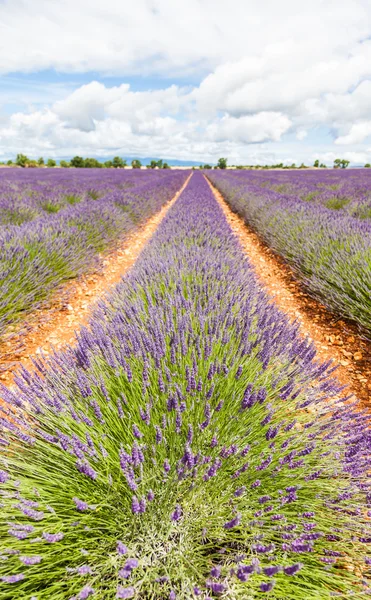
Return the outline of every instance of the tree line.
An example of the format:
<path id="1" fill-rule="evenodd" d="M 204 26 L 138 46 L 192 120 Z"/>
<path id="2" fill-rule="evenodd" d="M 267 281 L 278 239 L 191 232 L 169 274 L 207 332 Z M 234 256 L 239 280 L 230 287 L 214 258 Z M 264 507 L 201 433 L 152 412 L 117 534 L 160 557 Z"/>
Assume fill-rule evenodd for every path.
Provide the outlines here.
<path id="1" fill-rule="evenodd" d="M 128 166 L 127 161 L 119 156 L 114 157 L 112 160 L 101 162 L 95 158 L 84 158 L 80 156 L 75 156 L 70 161 L 60 160 L 59 166 L 63 168 L 124 168 Z M 51 158 L 45 160 L 41 156 L 38 160 L 30 159 L 26 155 L 19 153 L 17 156 L 15 161 L 9 160 L 5 163 L 0 163 L 10 166 L 14 165 L 25 168 L 36 167 L 45 167 L 52 168 L 57 166 L 57 161 Z M 157 168 L 162 169 L 166 169 L 170 168 L 167 162 L 160 160 L 153 160 L 145 167 L 153 169 Z M 133 159 L 131 162 L 131 168 L 141 168 L 143 163 L 138 159 Z"/>

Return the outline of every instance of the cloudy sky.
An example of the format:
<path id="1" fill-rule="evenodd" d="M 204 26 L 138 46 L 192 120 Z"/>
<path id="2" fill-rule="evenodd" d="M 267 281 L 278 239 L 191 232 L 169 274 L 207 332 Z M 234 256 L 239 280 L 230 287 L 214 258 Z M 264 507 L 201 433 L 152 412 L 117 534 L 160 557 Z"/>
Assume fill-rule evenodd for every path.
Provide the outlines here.
<path id="1" fill-rule="evenodd" d="M 21 151 L 32 157 L 106 156 L 157 157 L 205 162 L 227 156 L 230 163 L 312 162 L 317 157 L 330 165 L 335 157 L 348 158 L 353 164 L 371 161 L 371 0 L 310 0 L 227 0 L 134 0 L 0 0 L 0 159 L 11 158 Z"/>

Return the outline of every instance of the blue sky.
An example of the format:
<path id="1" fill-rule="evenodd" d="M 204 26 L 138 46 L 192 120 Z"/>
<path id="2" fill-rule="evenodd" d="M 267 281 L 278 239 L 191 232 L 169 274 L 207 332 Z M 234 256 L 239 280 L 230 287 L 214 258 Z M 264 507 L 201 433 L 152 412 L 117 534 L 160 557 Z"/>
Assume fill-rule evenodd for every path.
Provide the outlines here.
<path id="1" fill-rule="evenodd" d="M 367 0 L 354 0 L 348 4 L 330 0 L 313 0 L 310 5 L 291 0 L 274 1 L 242 0 L 191 0 L 186 4 L 170 0 L 137 0 L 134 6 L 125 0 L 112 0 L 106 6 L 96 0 L 39 0 L 1 0 L 0 5 L 0 160 L 24 152 L 30 156 L 63 157 L 79 154 L 99 157 L 115 155 L 215 162 L 219 156 L 228 156 L 230 163 L 239 164 L 311 162 L 316 158 L 331 165 L 335 157 L 348 158 L 354 165 L 371 161 L 371 3 Z"/>

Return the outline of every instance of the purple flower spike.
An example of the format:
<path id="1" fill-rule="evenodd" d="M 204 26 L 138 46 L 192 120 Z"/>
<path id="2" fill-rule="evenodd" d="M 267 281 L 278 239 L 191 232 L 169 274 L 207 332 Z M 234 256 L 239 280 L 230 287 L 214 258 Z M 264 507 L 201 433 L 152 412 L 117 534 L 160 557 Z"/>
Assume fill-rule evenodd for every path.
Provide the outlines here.
<path id="1" fill-rule="evenodd" d="M 219 578 L 221 575 L 221 568 L 219 566 L 215 566 L 211 569 L 210 573 L 212 577 Z"/>
<path id="2" fill-rule="evenodd" d="M 172 590 L 169 595 L 169 600 L 176 600 L 176 593 Z"/>
<path id="3" fill-rule="evenodd" d="M 262 582 L 260 585 L 260 590 L 264 592 L 268 592 L 272 590 L 275 584 L 275 582 L 273 581 L 272 581 L 265 583 L 266 582 Z"/>
<path id="4" fill-rule="evenodd" d="M 19 560 L 25 565 L 29 566 L 33 565 L 38 564 L 41 562 L 42 558 L 43 557 L 39 556 L 35 555 L 37 556 L 25 556 L 19 557 Z"/>
<path id="5" fill-rule="evenodd" d="M 76 506 L 77 510 L 81 511 L 85 511 L 89 509 L 88 503 L 79 499 L 76 497 L 74 497 L 73 500 Z"/>
<path id="6" fill-rule="evenodd" d="M 25 577 L 25 575 L 21 573 L 13 575 L 0 577 L 2 578 L 0 579 L 5 583 L 10 583 L 8 584 L 16 583 L 23 580 Z"/>
<path id="7" fill-rule="evenodd" d="M 64 534 L 60 532 L 60 533 L 51 534 L 49 533 L 44 532 L 42 535 L 45 540 L 50 543 L 55 543 L 60 541 L 64 538 Z"/>
<path id="8" fill-rule="evenodd" d="M 175 511 L 172 513 L 171 518 L 172 521 L 179 521 L 182 516 L 182 510 L 180 506 L 181 505 L 177 505 Z"/>
<path id="9" fill-rule="evenodd" d="M 117 598 L 122 599 L 124 599 L 133 598 L 135 594 L 135 589 L 132 587 L 127 587 L 125 588 L 121 586 L 119 586 L 117 590 Z"/>
<path id="10" fill-rule="evenodd" d="M 224 528 L 227 529 L 231 529 L 241 524 L 241 516 L 239 515 L 238 514 L 235 518 L 228 522 L 223 525 Z"/>
<path id="11" fill-rule="evenodd" d="M 297 563 L 293 565 L 288 567 L 285 567 L 283 570 L 285 574 L 290 576 L 295 574 L 300 571 L 303 566 L 301 563 Z"/>
<path id="12" fill-rule="evenodd" d="M 8 473 L 2 470 L 0 470 L 0 483 L 5 483 L 9 478 L 9 477 Z"/>
<path id="13" fill-rule="evenodd" d="M 132 505 L 131 503 L 132 512 L 133 514 L 137 514 L 141 512 L 141 507 L 137 497 L 133 495 L 132 500 Z"/>
<path id="14" fill-rule="evenodd" d="M 122 541 L 118 541 L 117 543 L 117 547 L 116 549 L 118 554 L 123 555 L 124 555 L 128 552 L 128 548 L 127 547 Z"/>
<path id="15" fill-rule="evenodd" d="M 80 599 L 78 600 L 85 600 L 89 598 L 90 596 L 94 594 L 94 590 L 91 586 L 87 585 L 80 591 L 78 598 Z"/>

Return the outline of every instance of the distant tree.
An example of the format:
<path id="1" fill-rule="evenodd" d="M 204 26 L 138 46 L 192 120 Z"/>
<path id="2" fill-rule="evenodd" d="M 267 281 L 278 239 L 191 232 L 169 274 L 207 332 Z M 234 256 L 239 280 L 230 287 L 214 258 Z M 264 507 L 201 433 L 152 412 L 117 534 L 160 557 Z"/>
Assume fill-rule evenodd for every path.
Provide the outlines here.
<path id="1" fill-rule="evenodd" d="M 103 167 L 106 168 L 113 168 L 114 164 L 113 166 L 113 162 L 112 160 L 108 160 L 103 163 Z"/>
<path id="2" fill-rule="evenodd" d="M 118 156 L 115 156 L 113 159 L 112 164 L 114 168 L 125 168 L 127 165 L 126 160 L 125 160 Z"/>
<path id="3" fill-rule="evenodd" d="M 163 163 L 162 159 L 161 159 L 157 161 L 157 166 L 159 169 L 163 168 Z"/>
<path id="4" fill-rule="evenodd" d="M 371 168 L 371 164 L 369 163 L 367 163 L 363 166 L 366 168 Z"/>
<path id="5" fill-rule="evenodd" d="M 44 161 L 43 157 L 40 157 L 37 162 L 39 166 L 41 166 L 45 164 Z"/>
<path id="6" fill-rule="evenodd" d="M 29 160 L 27 156 L 22 154 L 17 154 L 16 161 L 16 163 L 18 166 L 25 167 Z"/>
<path id="7" fill-rule="evenodd" d="M 151 160 L 149 166 L 149 168 L 154 169 L 157 167 L 157 161 L 155 160 Z"/>
<path id="8" fill-rule="evenodd" d="M 314 162 L 314 165 L 313 166 L 317 168 L 319 168 L 320 164 L 318 159 L 317 158 Z"/>
<path id="9" fill-rule="evenodd" d="M 60 163 L 60 167 L 64 168 L 68 168 L 70 167 L 70 163 L 64 160 L 61 160 Z"/>
<path id="10" fill-rule="evenodd" d="M 84 160 L 84 167 L 87 168 L 101 168 L 102 166 L 100 162 L 97 159 L 93 158 L 87 158 L 85 159 Z"/>
<path id="11" fill-rule="evenodd" d="M 343 169 L 347 168 L 350 163 L 350 161 L 343 159 L 335 159 L 334 162 L 334 168 L 343 168 Z"/>
<path id="12" fill-rule="evenodd" d="M 322 163 L 320 164 L 320 168 L 327 168 L 326 164 Z"/>
<path id="13" fill-rule="evenodd" d="M 12 159 L 8 160 L 6 164 L 9 166 L 13 165 L 13 161 L 11 160 Z"/>
<path id="14" fill-rule="evenodd" d="M 83 158 L 79 156 L 76 156 L 72 158 L 70 162 L 71 167 L 78 168 L 83 168 L 84 166 L 84 160 Z"/>
<path id="15" fill-rule="evenodd" d="M 219 158 L 217 165 L 217 168 L 222 169 L 226 169 L 227 167 L 227 158 Z"/>
<path id="16" fill-rule="evenodd" d="M 134 159 L 131 164 L 133 169 L 135 168 L 139 168 L 140 169 L 142 165 L 141 161 L 138 159 Z"/>
<path id="17" fill-rule="evenodd" d="M 170 167 L 167 162 L 164 162 L 162 165 L 162 169 L 170 169 Z"/>
<path id="18" fill-rule="evenodd" d="M 208 164 L 205 164 L 203 167 L 203 169 L 212 169 L 212 166 Z"/>
<path id="19" fill-rule="evenodd" d="M 53 159 L 49 158 L 47 161 L 47 167 L 51 168 L 56 166 L 56 161 Z"/>

